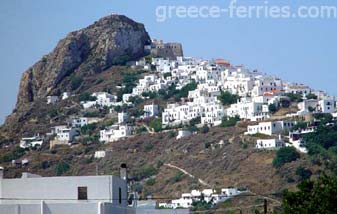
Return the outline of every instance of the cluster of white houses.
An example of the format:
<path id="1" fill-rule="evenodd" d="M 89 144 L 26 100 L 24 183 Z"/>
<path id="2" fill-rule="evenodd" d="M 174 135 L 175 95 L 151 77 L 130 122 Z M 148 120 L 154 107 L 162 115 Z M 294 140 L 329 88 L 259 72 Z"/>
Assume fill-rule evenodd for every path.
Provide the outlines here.
<path id="1" fill-rule="evenodd" d="M 224 188 L 218 193 L 212 189 L 206 189 L 202 191 L 196 190 L 192 190 L 191 193 L 183 193 L 180 199 L 173 200 L 169 203 L 159 203 L 158 206 L 162 208 L 176 209 L 179 208 L 190 208 L 192 207 L 192 203 L 198 201 L 203 200 L 208 203 L 216 204 L 222 202 L 229 199 L 230 198 L 238 195 L 242 193 L 241 191 L 240 191 L 236 188 Z"/>
<path id="2" fill-rule="evenodd" d="M 138 81 L 131 93 L 122 95 L 122 100 L 118 101 L 117 96 L 106 92 L 91 93 L 92 101 L 86 101 L 80 102 L 84 109 L 133 105 L 129 98 L 138 96 L 147 99 L 146 92 L 156 92 L 168 90 L 172 85 L 178 90 L 191 83 L 196 83 L 197 87 L 188 92 L 188 97 L 176 102 L 170 103 L 162 110 L 155 104 L 145 105 L 143 118 L 151 118 L 161 114 L 161 118 L 163 127 L 172 127 L 187 123 L 193 119 L 200 117 L 202 125 L 215 126 L 220 125 L 224 117 L 240 117 L 240 119 L 261 122 L 256 126 L 248 126 L 246 134 L 255 134 L 259 133 L 276 137 L 272 139 L 262 139 L 257 142 L 256 148 L 277 148 L 286 144 L 277 136 L 289 130 L 297 123 L 293 121 L 262 122 L 271 118 L 269 106 L 273 104 L 278 107 L 282 100 L 288 100 L 286 93 L 301 94 L 303 102 L 298 103 L 299 111 L 286 116 L 304 116 L 313 112 L 334 113 L 336 104 L 335 98 L 327 96 L 324 92 L 314 90 L 305 85 L 289 83 L 278 78 L 266 75 L 256 71 L 251 71 L 242 66 L 233 66 L 227 61 L 223 59 L 205 60 L 196 58 L 179 56 L 175 59 L 153 58 L 150 64 L 144 59 L 135 62 L 135 66 L 149 72 Z M 54 137 L 51 141 L 51 146 L 62 144 L 71 144 L 75 137 L 79 135 L 79 128 L 91 123 L 89 118 L 75 118 L 70 125 L 54 127 L 49 135 Z M 126 138 L 132 135 L 135 127 L 128 125 L 129 116 L 126 112 L 118 113 L 118 123 L 101 130 L 99 141 L 104 142 L 111 142 Z M 224 90 L 241 97 L 237 102 L 225 107 L 218 98 Z M 43 144 L 43 139 L 38 136 L 23 138 L 19 145 L 23 148 L 32 147 Z M 60 100 L 68 99 L 72 95 L 66 92 L 59 96 L 50 96 L 46 99 L 48 104 L 54 104 Z M 303 151 L 301 144 L 297 141 L 293 144 Z M 313 96 L 306 97 L 313 94 L 318 98 L 312 99 Z"/>

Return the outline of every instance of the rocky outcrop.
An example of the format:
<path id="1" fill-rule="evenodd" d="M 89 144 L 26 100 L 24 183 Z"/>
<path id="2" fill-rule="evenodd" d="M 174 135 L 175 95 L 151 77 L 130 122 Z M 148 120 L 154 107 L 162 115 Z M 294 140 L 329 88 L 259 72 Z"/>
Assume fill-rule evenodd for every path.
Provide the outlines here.
<path id="1" fill-rule="evenodd" d="M 143 25 L 121 15 L 112 15 L 101 19 L 88 27 L 68 34 L 65 38 L 60 41 L 52 52 L 44 57 L 24 73 L 21 80 L 16 109 L 19 109 L 33 102 L 39 98 L 43 98 L 54 93 L 58 89 L 63 89 L 68 86 L 63 82 L 68 78 L 68 85 L 70 77 L 84 77 L 87 75 L 95 75 L 95 73 L 103 71 L 114 65 L 124 64 L 127 61 L 136 59 L 145 55 L 144 46 L 150 44 L 150 38 Z M 70 90 L 76 90 L 76 88 L 70 88 Z"/>

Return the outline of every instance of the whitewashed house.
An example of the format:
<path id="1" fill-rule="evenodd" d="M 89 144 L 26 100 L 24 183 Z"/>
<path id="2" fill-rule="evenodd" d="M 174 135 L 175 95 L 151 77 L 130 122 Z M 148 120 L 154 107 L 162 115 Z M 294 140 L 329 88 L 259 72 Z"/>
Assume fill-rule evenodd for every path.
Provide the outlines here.
<path id="1" fill-rule="evenodd" d="M 319 100 L 318 105 L 318 111 L 324 113 L 334 113 L 335 109 L 335 99 L 333 98 L 324 98 L 326 99 Z"/>
<path id="2" fill-rule="evenodd" d="M 84 109 L 93 108 L 97 106 L 100 107 L 109 107 L 113 106 L 118 105 L 117 100 L 117 96 L 109 94 L 110 93 L 104 92 L 96 92 L 91 95 L 91 96 L 96 97 L 96 101 L 87 101 L 81 102 L 81 106 L 82 105 Z"/>
<path id="3" fill-rule="evenodd" d="M 144 116 L 142 117 L 146 118 L 153 117 L 159 114 L 159 109 L 158 105 L 152 104 L 148 104 L 150 105 L 144 105 Z"/>
<path id="4" fill-rule="evenodd" d="M 94 158 L 99 159 L 107 157 L 111 155 L 112 153 L 112 151 L 108 150 L 107 151 L 103 150 L 99 151 L 95 151 Z"/>
<path id="5" fill-rule="evenodd" d="M 278 149 L 285 146 L 285 144 L 283 140 L 279 138 L 280 139 L 258 139 L 256 143 L 256 148 L 259 149 Z"/>
<path id="6" fill-rule="evenodd" d="M 71 123 L 72 125 L 72 127 L 76 128 L 80 128 L 89 124 L 88 120 L 89 119 L 85 117 L 81 117 L 79 118 L 74 118 Z"/>
<path id="7" fill-rule="evenodd" d="M 178 134 L 176 138 L 178 140 L 182 138 L 190 136 L 192 133 L 190 131 L 186 130 L 180 130 L 179 129 Z"/>
<path id="8" fill-rule="evenodd" d="M 247 127 L 247 132 L 245 132 L 245 135 L 253 135 L 259 133 L 271 136 L 271 135 L 276 134 L 280 134 L 285 130 L 289 130 L 297 123 L 294 121 L 274 121 L 270 122 L 261 122 L 257 125 L 251 125 Z"/>
<path id="9" fill-rule="evenodd" d="M 232 117 L 238 116 L 242 119 L 245 119 L 253 121 L 259 121 L 267 119 L 270 117 L 269 113 L 270 112 L 265 110 L 267 109 L 262 106 L 266 105 L 264 103 L 256 102 L 252 101 L 252 98 L 248 97 L 244 97 L 239 100 L 236 104 L 232 104 L 226 111 L 227 116 Z"/>
<path id="10" fill-rule="evenodd" d="M 59 101 L 59 97 L 57 96 L 47 96 L 47 104 L 55 104 Z"/>
<path id="11" fill-rule="evenodd" d="M 312 91 L 313 90 L 309 87 L 302 84 L 300 84 L 286 83 L 284 88 L 285 92 L 285 93 L 300 94 L 310 94 Z"/>
<path id="12" fill-rule="evenodd" d="M 267 92 L 279 91 L 283 90 L 283 85 L 281 80 L 272 77 L 266 76 L 260 76 L 259 79 L 256 79 L 252 91 L 252 96 L 260 96 Z"/>
<path id="13" fill-rule="evenodd" d="M 122 112 L 118 113 L 118 124 L 123 124 L 127 122 L 129 118 L 127 113 L 125 112 Z"/>
<path id="14" fill-rule="evenodd" d="M 65 100 L 71 97 L 73 95 L 69 92 L 63 92 L 62 95 L 62 100 Z"/>
<path id="15" fill-rule="evenodd" d="M 43 140 L 40 136 L 33 136 L 35 137 L 22 138 L 20 142 L 20 147 L 23 148 L 29 148 L 37 146 L 41 146 L 42 145 L 44 141 Z"/>
<path id="16" fill-rule="evenodd" d="M 104 142 L 107 143 L 116 141 L 127 138 L 127 137 L 131 136 L 133 128 L 131 126 L 123 125 L 114 125 L 110 127 L 100 131 L 100 142 Z"/>

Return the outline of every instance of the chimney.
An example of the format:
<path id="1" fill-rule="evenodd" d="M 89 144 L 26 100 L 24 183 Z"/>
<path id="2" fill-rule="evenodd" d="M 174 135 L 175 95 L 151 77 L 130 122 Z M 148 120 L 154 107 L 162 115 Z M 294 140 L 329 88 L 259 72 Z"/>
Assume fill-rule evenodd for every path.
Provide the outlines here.
<path id="1" fill-rule="evenodd" d="M 120 176 L 123 180 L 127 181 L 127 166 L 124 162 L 122 165 L 121 163 L 120 170 Z"/>
<path id="2" fill-rule="evenodd" d="M 3 179 L 4 177 L 4 168 L 0 166 L 0 179 Z"/>

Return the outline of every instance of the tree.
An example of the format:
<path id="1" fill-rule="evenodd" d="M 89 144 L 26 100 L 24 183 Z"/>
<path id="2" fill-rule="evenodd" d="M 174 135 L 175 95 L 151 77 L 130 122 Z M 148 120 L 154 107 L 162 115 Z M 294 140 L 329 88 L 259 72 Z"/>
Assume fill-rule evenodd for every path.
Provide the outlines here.
<path id="1" fill-rule="evenodd" d="M 218 99 L 222 102 L 223 105 L 228 105 L 236 103 L 239 98 L 240 100 L 240 96 L 229 93 L 231 92 L 226 91 L 222 91 L 220 95 L 219 97 L 218 95 Z"/>
<path id="2" fill-rule="evenodd" d="M 294 147 L 282 147 L 277 151 L 276 156 L 273 161 L 272 163 L 274 167 L 280 167 L 287 163 L 294 161 L 300 157 L 299 153 L 298 153 Z"/>
<path id="3" fill-rule="evenodd" d="M 283 210 L 285 214 L 309 214 L 313 213 L 318 214 L 333 214 L 337 213 L 337 178 L 334 176 L 329 177 L 325 175 L 321 175 L 316 181 L 309 180 L 305 180 L 301 182 L 298 186 L 299 191 L 295 192 L 284 191 L 283 204 Z"/>
<path id="4" fill-rule="evenodd" d="M 268 107 L 269 112 L 273 114 L 274 113 L 277 111 L 277 108 L 275 104 L 270 104 Z"/>
<path id="5" fill-rule="evenodd" d="M 317 96 L 315 94 L 309 93 L 310 94 L 306 95 L 306 98 L 309 99 L 317 99 Z"/>
<path id="6" fill-rule="evenodd" d="M 284 95 L 288 97 L 289 97 L 290 101 L 293 102 L 301 102 L 303 101 L 302 96 L 302 94 L 298 93 L 288 93 Z"/>

